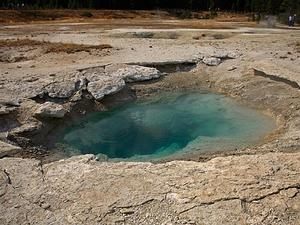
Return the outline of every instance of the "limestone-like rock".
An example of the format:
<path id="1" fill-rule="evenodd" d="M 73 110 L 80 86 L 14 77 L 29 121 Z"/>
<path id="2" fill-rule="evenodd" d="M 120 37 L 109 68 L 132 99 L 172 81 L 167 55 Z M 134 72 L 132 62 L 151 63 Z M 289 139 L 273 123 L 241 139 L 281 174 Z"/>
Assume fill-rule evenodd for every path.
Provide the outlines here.
<path id="1" fill-rule="evenodd" d="M 274 62 L 269 59 L 265 59 L 267 60 L 262 60 L 252 63 L 252 67 L 256 73 L 256 75 L 262 75 L 269 78 L 284 82 L 289 83 L 293 86 L 300 88 L 300 82 L 299 73 L 298 71 L 300 67 L 298 64 L 288 63 L 283 63 L 282 61 Z"/>
<path id="2" fill-rule="evenodd" d="M 300 212 L 300 198 L 299 194 L 300 182 L 299 152 L 294 153 L 272 153 L 257 155 L 232 156 L 216 158 L 204 163 L 199 162 L 177 161 L 159 164 L 124 162 L 120 163 L 106 162 L 100 162 L 92 155 L 79 156 L 42 165 L 38 160 L 9 158 L 0 159 L 0 221 L 6 224 L 113 224 L 120 220 L 122 224 L 162 224 L 166 221 L 170 221 L 174 224 L 230 225 L 235 224 L 243 225 L 252 224 L 277 224 L 280 217 L 280 224 L 285 225 L 298 224 Z M 273 168 L 278 165 L 282 166 L 280 170 L 274 172 Z"/>
<path id="3" fill-rule="evenodd" d="M 27 132 L 31 132 L 39 129 L 42 127 L 42 123 L 38 121 L 34 121 L 36 122 L 28 122 L 16 128 L 9 132 L 9 135 L 19 135 Z"/>
<path id="4" fill-rule="evenodd" d="M 17 110 L 17 109 L 20 105 L 20 103 L 19 102 L 11 101 L 5 101 L 3 102 L 4 101 L 0 102 L 0 115 L 6 115 L 12 112 Z"/>
<path id="5" fill-rule="evenodd" d="M 0 158 L 2 158 L 6 156 L 11 156 L 21 150 L 21 148 L 4 142 L 0 141 Z"/>
<path id="6" fill-rule="evenodd" d="M 235 59 L 239 56 L 237 54 L 233 52 L 228 52 L 230 53 L 226 52 L 219 52 L 214 54 L 211 56 L 216 58 L 223 59 Z"/>
<path id="7" fill-rule="evenodd" d="M 72 102 L 76 102 L 81 100 L 82 98 L 82 91 L 77 91 L 79 92 L 76 92 L 70 100 Z"/>
<path id="8" fill-rule="evenodd" d="M 35 111 L 35 116 L 45 117 L 52 118 L 62 118 L 65 116 L 66 112 L 66 110 L 60 105 L 55 103 L 49 102 L 47 102 L 43 104 Z"/>
<path id="9" fill-rule="evenodd" d="M 20 100 L 18 99 L 8 99 L 4 101 L 1 101 L 0 104 L 4 105 L 8 107 L 19 107 L 20 105 Z"/>
<path id="10" fill-rule="evenodd" d="M 122 78 L 127 82 L 145 81 L 147 80 L 156 79 L 160 77 L 161 76 L 161 72 L 155 68 L 141 66 L 135 65 L 129 65 L 122 68 L 121 68 L 116 71 L 111 75 L 114 77 L 118 77 Z"/>
<path id="11" fill-rule="evenodd" d="M 61 82 L 55 82 L 45 87 L 44 92 L 45 92 L 52 98 L 70 98 L 75 92 L 75 82 L 71 80 L 67 81 Z"/>
<path id="12" fill-rule="evenodd" d="M 83 71 L 82 72 L 82 76 L 80 80 L 80 86 L 86 86 L 88 82 L 93 82 L 97 81 L 103 77 L 108 76 L 108 75 L 103 67 L 99 66 L 101 67 L 94 67 L 86 69 Z"/>
<path id="13" fill-rule="evenodd" d="M 216 66 L 220 64 L 221 63 L 221 59 L 220 58 L 212 57 L 204 57 L 202 61 L 203 61 L 204 64 L 211 66 Z"/>
<path id="14" fill-rule="evenodd" d="M 88 88 L 87 89 L 93 97 L 97 100 L 101 100 L 105 95 L 109 95 L 115 93 L 119 91 L 125 86 L 125 82 L 123 79 L 116 77 L 102 76 L 104 77 L 99 77 L 97 81 L 91 82 L 88 84 Z"/>
<path id="15" fill-rule="evenodd" d="M 1 106 L 0 104 L 0 115 L 5 115 L 10 113 L 9 107 L 8 109 L 6 106 Z"/>
<path id="16" fill-rule="evenodd" d="M 227 68 L 227 71 L 233 71 L 237 69 L 237 67 L 235 66 L 231 66 Z"/>

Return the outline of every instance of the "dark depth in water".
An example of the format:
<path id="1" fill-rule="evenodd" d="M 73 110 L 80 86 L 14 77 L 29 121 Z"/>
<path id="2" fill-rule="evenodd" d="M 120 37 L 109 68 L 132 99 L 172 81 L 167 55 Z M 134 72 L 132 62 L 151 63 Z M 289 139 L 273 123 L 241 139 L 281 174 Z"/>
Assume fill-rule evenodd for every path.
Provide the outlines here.
<path id="1" fill-rule="evenodd" d="M 65 130 L 63 139 L 58 143 L 78 150 L 77 154 L 105 154 L 109 159 L 139 160 L 144 161 L 163 158 L 172 155 L 186 153 L 193 151 L 205 152 L 209 151 L 230 150 L 248 146 L 257 142 L 275 127 L 273 119 L 260 113 L 255 110 L 244 107 L 229 98 L 220 95 L 209 93 L 189 92 L 191 93 L 171 93 L 128 104 L 103 112 L 97 112 L 87 115 Z"/>

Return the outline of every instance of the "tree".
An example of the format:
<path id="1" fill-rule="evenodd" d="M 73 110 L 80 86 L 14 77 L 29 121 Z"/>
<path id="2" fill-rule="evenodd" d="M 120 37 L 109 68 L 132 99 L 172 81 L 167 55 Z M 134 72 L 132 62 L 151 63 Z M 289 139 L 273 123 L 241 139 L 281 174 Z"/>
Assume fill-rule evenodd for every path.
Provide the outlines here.
<path id="1" fill-rule="evenodd" d="M 257 12 L 275 14 L 281 12 L 298 12 L 300 15 L 300 0 L 0 0 L 0 7 L 7 8 L 11 8 L 23 3 L 29 8 L 69 8 L 73 9 L 84 8 L 107 9 L 177 9 L 200 10 L 214 10 L 218 8 L 221 10 L 233 10 L 237 12 Z"/>

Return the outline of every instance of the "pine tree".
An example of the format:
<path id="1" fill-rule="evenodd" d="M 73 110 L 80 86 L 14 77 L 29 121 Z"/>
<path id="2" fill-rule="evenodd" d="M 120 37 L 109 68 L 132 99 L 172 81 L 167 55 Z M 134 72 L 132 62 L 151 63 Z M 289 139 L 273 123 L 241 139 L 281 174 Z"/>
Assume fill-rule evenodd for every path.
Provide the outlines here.
<path id="1" fill-rule="evenodd" d="M 214 10 L 215 6 L 215 4 L 214 0 L 210 0 L 209 6 L 210 10 Z"/>

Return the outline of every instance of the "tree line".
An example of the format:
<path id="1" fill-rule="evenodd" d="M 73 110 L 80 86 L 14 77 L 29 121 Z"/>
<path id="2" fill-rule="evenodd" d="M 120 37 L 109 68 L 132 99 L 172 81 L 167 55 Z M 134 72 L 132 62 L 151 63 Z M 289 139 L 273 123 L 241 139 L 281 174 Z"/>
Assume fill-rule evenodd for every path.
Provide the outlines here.
<path id="1" fill-rule="evenodd" d="M 95 9 L 122 9 L 137 10 L 144 9 L 142 10 L 165 9 L 181 9 L 194 11 L 205 10 L 222 10 L 238 12 L 259 12 L 264 13 L 277 14 L 282 12 L 295 13 L 300 11 L 300 0 L 1 0 L 0 7 L 5 8 L 14 8 L 35 9 L 60 8 L 79 9 L 83 8 L 88 9 L 88 8 Z"/>

